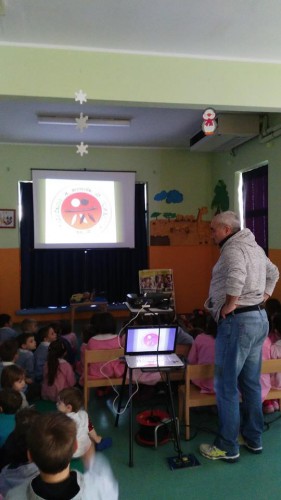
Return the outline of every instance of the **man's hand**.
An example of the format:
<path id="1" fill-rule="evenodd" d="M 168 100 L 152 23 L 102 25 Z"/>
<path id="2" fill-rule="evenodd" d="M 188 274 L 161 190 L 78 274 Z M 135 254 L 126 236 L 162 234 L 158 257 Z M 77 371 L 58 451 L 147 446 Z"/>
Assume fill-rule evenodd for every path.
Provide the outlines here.
<path id="1" fill-rule="evenodd" d="M 226 315 L 229 314 L 235 310 L 237 306 L 237 302 L 239 297 L 234 296 L 226 295 L 226 299 L 225 303 L 222 308 L 220 312 L 220 316 L 224 319 L 225 319 Z"/>
<path id="2" fill-rule="evenodd" d="M 230 314 L 232 312 L 236 309 L 237 305 L 236 304 L 232 305 L 230 305 L 224 304 L 220 312 L 220 316 L 224 319 L 225 319 L 226 315 Z"/>

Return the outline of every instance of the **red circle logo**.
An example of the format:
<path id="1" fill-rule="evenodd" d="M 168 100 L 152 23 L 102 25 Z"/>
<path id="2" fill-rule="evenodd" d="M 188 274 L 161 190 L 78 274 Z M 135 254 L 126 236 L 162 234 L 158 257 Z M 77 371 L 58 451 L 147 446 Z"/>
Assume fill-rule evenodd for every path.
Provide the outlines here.
<path id="1" fill-rule="evenodd" d="M 73 228 L 81 230 L 92 228 L 94 226 L 98 223 L 102 215 L 102 208 L 97 198 L 90 194 L 85 192 L 76 192 L 66 197 L 61 206 L 61 214 L 63 219 L 67 224 Z"/>
<path id="2" fill-rule="evenodd" d="M 154 333 L 150 333 L 146 335 L 143 340 L 145 345 L 148 347 L 155 347 L 158 343 L 158 335 Z"/>

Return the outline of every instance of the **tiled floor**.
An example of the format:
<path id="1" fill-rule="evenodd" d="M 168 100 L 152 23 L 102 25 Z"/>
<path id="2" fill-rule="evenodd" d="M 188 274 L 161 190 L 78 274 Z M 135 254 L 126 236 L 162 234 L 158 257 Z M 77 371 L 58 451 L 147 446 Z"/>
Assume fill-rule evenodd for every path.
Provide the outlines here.
<path id="1" fill-rule="evenodd" d="M 96 399 L 92 393 L 89 412 L 98 431 L 105 436 L 110 435 L 113 439 L 113 447 L 103 452 L 110 462 L 119 483 L 121 500 L 154 500 L 163 499 L 174 500 L 186 498 L 192 500 L 209 499 L 226 500 L 254 500 L 281 499 L 280 453 L 281 441 L 281 424 L 280 413 L 275 413 L 271 418 L 267 417 L 267 421 L 276 419 L 264 433 L 264 452 L 260 455 L 253 455 L 241 447 L 240 462 L 233 464 L 218 461 L 212 462 L 200 456 L 198 449 L 200 443 L 204 442 L 211 443 L 217 428 L 217 417 L 207 411 L 193 412 L 192 417 L 192 435 L 197 434 L 191 441 L 187 442 L 182 437 L 181 442 L 182 451 L 186 454 L 192 454 L 200 461 L 201 466 L 172 471 L 169 467 L 167 459 L 176 455 L 173 442 L 162 445 L 156 449 L 152 447 L 144 447 L 134 443 L 134 467 L 128 467 L 129 452 L 128 410 L 120 419 L 119 428 L 114 427 L 115 414 L 112 405 L 112 399 Z M 133 408 L 136 413 L 153 407 L 152 402 L 138 404 L 138 408 Z M 134 416 L 135 433 L 139 428 Z M 161 406 L 157 402 L 153 408 Z"/>

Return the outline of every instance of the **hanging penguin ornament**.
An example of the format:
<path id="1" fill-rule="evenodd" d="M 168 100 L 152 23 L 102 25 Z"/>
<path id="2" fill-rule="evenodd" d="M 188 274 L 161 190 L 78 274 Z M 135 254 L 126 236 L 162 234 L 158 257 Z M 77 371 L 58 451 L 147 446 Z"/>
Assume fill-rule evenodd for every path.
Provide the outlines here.
<path id="1" fill-rule="evenodd" d="M 205 135 L 213 135 L 217 127 L 216 117 L 216 113 L 213 108 L 209 108 L 204 111 L 203 116 L 202 131 L 203 131 Z"/>

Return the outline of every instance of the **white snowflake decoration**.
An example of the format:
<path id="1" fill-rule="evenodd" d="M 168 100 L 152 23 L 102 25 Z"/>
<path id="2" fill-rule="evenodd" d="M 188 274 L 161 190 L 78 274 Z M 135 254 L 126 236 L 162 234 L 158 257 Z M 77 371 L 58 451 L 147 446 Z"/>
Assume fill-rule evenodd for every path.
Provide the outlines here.
<path id="1" fill-rule="evenodd" d="M 78 92 L 75 92 L 75 101 L 79 101 L 81 105 L 85 102 L 87 102 L 87 94 L 80 89 Z"/>
<path id="2" fill-rule="evenodd" d="M 88 145 L 83 142 L 81 142 L 80 145 L 76 145 L 77 149 L 76 153 L 79 154 L 80 154 L 81 158 L 84 154 L 88 154 Z"/>
<path id="3" fill-rule="evenodd" d="M 76 124 L 76 128 L 78 128 L 82 134 L 83 130 L 88 127 L 88 116 L 84 116 L 81 112 L 79 118 L 75 118 Z M 81 106 L 84 102 L 87 102 L 87 95 L 84 91 L 80 89 L 79 91 L 75 92 L 75 101 L 79 102 Z M 88 145 L 83 142 L 79 142 L 81 143 L 75 147 L 77 147 L 77 149 L 76 153 L 83 157 L 84 154 L 88 154 Z"/>
<path id="4" fill-rule="evenodd" d="M 88 122 L 88 117 L 86 114 L 84 117 L 83 113 L 80 113 L 80 117 L 79 118 L 75 118 L 76 124 L 77 124 L 76 127 L 77 128 L 81 131 L 79 132 L 83 132 L 84 129 L 88 127 L 87 120 Z"/>

